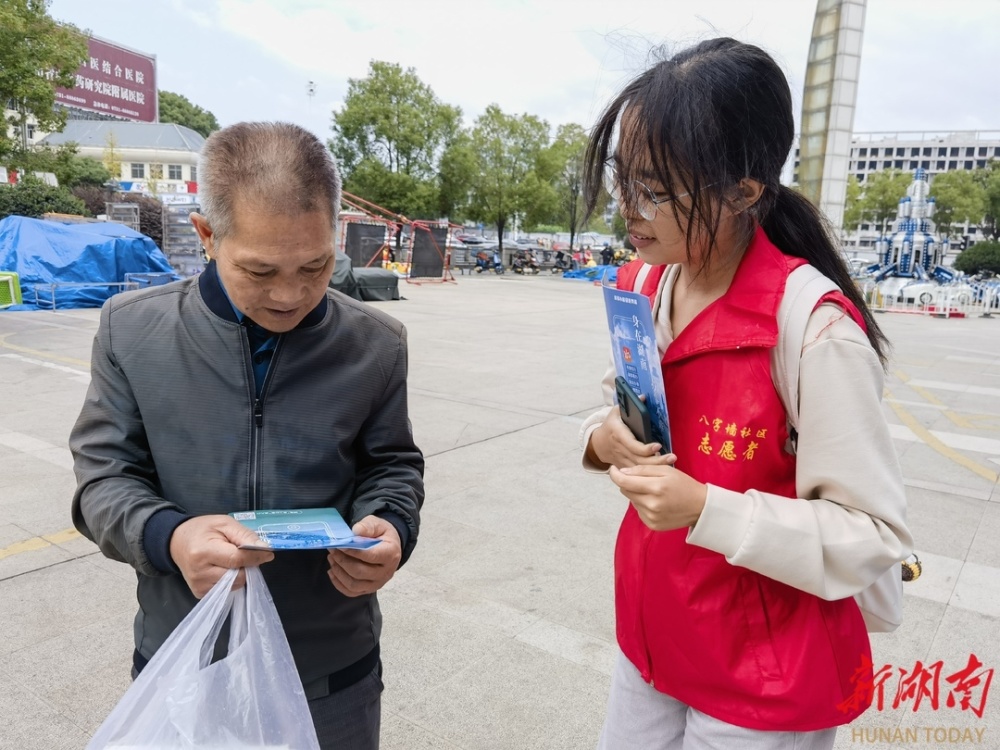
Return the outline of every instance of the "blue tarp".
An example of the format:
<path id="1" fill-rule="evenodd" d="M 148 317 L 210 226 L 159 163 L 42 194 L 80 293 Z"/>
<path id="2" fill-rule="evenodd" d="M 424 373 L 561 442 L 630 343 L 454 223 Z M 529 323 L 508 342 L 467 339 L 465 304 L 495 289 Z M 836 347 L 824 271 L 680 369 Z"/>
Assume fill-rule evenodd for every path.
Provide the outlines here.
<path id="1" fill-rule="evenodd" d="M 584 267 L 574 271 L 567 271 L 563 273 L 563 278 L 572 279 L 578 279 L 592 281 L 599 281 L 603 279 L 609 284 L 615 282 L 617 278 L 618 266 L 608 265 L 600 265 L 591 267 Z M 605 279 L 605 273 L 611 272 Z"/>
<path id="2" fill-rule="evenodd" d="M 19 278 L 24 305 L 19 309 L 34 309 L 36 285 L 49 285 L 55 282 L 74 284 L 89 282 L 124 282 L 126 274 L 169 274 L 178 279 L 167 258 L 150 238 L 123 225 L 109 222 L 67 223 L 41 220 L 9 215 L 0 222 L 0 270 L 17 272 Z M 106 299 L 122 289 L 115 286 L 98 286 L 56 287 L 56 308 L 63 309 L 101 306 Z M 43 306 L 51 306 L 51 286 L 39 286 L 39 293 Z"/>

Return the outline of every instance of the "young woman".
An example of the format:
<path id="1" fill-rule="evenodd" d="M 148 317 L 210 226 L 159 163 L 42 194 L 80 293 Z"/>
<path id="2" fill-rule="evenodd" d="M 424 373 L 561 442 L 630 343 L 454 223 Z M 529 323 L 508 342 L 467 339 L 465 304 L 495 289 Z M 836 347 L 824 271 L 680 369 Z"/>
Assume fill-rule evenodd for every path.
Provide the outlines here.
<path id="1" fill-rule="evenodd" d="M 622 652 L 616 667 L 600 747 L 609 750 L 777 749 L 816 750 L 832 748 L 837 726 L 848 723 L 869 706 L 856 692 L 871 677 L 868 635 L 854 596 L 911 553 L 901 472 L 880 404 L 887 342 L 854 286 L 817 210 L 778 180 L 794 135 L 790 90 L 780 67 L 760 48 L 723 38 L 706 41 L 654 66 L 630 83 L 605 111 L 594 130 L 587 154 L 587 187 L 592 205 L 603 183 L 616 200 L 640 259 L 619 270 L 619 288 L 632 288 L 643 263 L 652 266 L 639 289 L 652 300 L 672 433 L 673 454 L 659 455 L 660 445 L 637 442 L 611 403 L 613 368 L 605 379 L 606 408 L 589 418 L 582 433 L 585 467 L 607 472 L 630 502 L 619 532 L 615 556 L 617 639 Z M 799 364 L 799 430 L 795 441 L 771 375 L 770 356 L 778 336 L 776 315 L 789 272 L 808 262 L 841 287 L 813 310 Z"/>

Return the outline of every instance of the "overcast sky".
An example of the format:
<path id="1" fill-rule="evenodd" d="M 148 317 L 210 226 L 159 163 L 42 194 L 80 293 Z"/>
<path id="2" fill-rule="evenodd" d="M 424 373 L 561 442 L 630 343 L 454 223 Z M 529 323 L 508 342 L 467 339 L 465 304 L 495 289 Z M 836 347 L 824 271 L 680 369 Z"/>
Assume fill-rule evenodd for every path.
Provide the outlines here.
<path id="1" fill-rule="evenodd" d="M 553 126 L 573 121 L 589 128 L 603 105 L 629 79 L 644 68 L 653 47 L 680 48 L 711 36 L 726 35 L 761 45 L 774 55 L 787 73 L 798 110 L 816 0 L 95 0 L 52 0 L 50 13 L 104 38 L 156 56 L 159 88 L 180 93 L 215 114 L 222 125 L 244 120 L 279 119 L 303 124 L 325 140 L 329 137 L 331 112 L 341 106 L 349 78 L 363 78 L 372 58 L 412 67 L 445 103 L 461 106 L 467 125 L 494 101 L 506 112 L 538 114 Z M 995 80 L 1000 63 L 1000 0 L 868 0 L 855 131 L 903 131 L 1000 130 L 1000 98 Z M 316 84 L 316 96 L 306 95 L 309 80 Z"/>

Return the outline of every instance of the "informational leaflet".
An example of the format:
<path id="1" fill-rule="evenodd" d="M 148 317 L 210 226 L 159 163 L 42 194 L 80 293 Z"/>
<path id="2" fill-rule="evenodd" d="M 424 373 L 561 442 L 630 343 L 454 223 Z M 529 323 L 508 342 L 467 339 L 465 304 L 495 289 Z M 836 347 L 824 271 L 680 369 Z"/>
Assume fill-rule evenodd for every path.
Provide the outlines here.
<path id="1" fill-rule="evenodd" d="M 352 549 L 366 549 L 379 543 L 378 539 L 355 536 L 338 511 L 333 508 L 299 509 L 246 511 L 231 513 L 232 517 L 255 532 L 261 541 L 261 545 L 239 545 L 244 549 L 275 550 L 347 548 Z"/>
<path id="2" fill-rule="evenodd" d="M 669 421 L 660 357 L 656 342 L 650 300 L 640 293 L 623 290 L 608 285 L 605 276 L 602 285 L 615 367 L 618 376 L 623 377 L 637 395 L 643 396 L 649 412 L 654 439 L 662 445 L 664 454 L 671 451 Z"/>

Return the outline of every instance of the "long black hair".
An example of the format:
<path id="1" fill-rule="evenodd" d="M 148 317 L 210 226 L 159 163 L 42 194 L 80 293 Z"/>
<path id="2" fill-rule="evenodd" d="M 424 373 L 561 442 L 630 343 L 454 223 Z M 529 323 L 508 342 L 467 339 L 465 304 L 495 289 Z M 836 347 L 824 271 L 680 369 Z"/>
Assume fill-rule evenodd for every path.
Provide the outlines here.
<path id="1" fill-rule="evenodd" d="M 791 95 L 785 75 L 773 59 L 760 48 L 726 37 L 707 40 L 658 63 L 633 80 L 607 107 L 594 127 L 585 156 L 585 186 L 588 210 L 594 211 L 608 161 L 614 164 L 621 185 L 653 180 L 671 191 L 690 194 L 689 208 L 670 200 L 669 205 L 679 225 L 686 228 L 689 259 L 695 234 L 707 240 L 704 265 L 712 261 L 724 206 L 733 206 L 735 189 L 742 179 L 754 179 L 764 187 L 761 197 L 746 211 L 748 239 L 754 222 L 760 225 L 774 244 L 787 255 L 803 258 L 836 283 L 863 315 L 870 343 L 885 366 L 888 342 L 850 276 L 846 262 L 833 241 L 831 228 L 821 213 L 804 197 L 780 183 L 780 174 L 795 137 Z M 621 198 L 629 202 L 627 190 Z"/>

